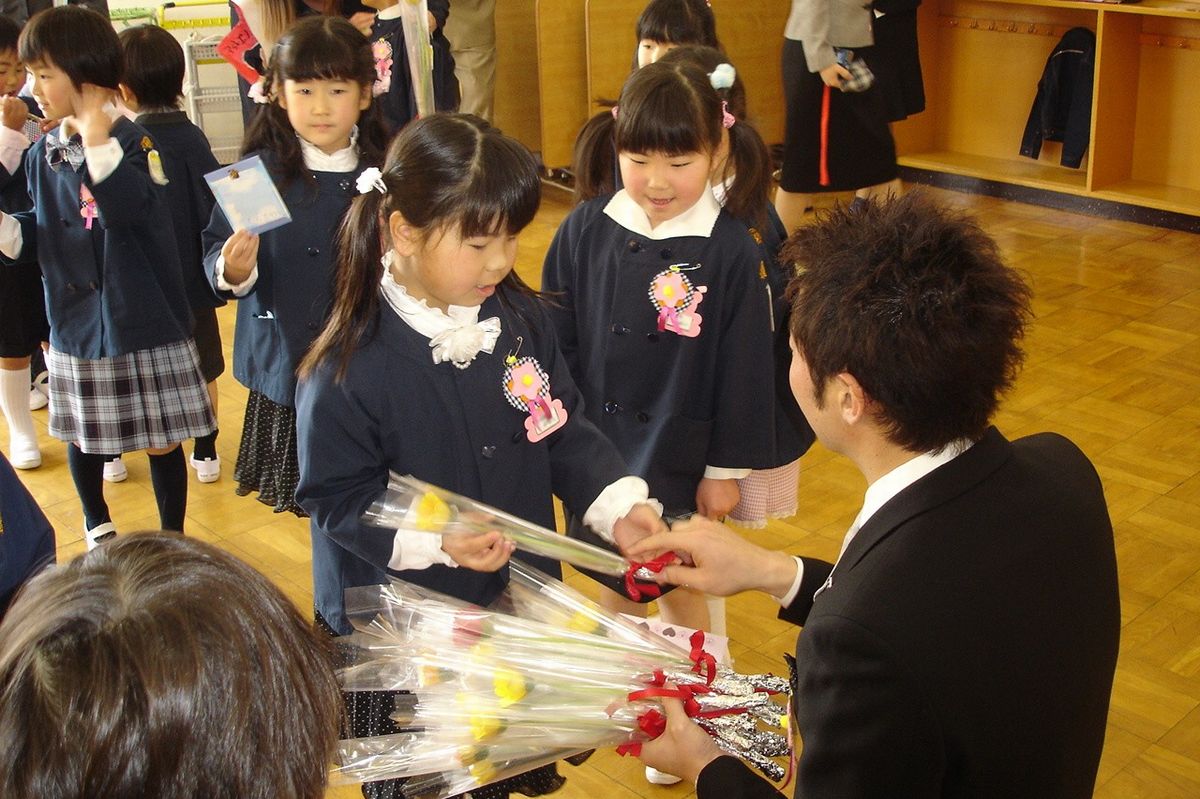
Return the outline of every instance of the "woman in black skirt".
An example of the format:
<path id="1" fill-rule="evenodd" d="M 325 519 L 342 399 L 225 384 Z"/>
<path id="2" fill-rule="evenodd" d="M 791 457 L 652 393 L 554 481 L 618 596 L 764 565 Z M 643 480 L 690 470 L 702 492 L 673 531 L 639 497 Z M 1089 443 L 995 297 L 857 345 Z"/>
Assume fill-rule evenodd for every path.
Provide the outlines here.
<path id="1" fill-rule="evenodd" d="M 873 43 L 871 6 L 825 0 L 792 0 L 782 55 L 782 69 L 786 108 L 785 142 L 780 184 L 775 205 L 788 233 L 797 228 L 814 192 L 853 191 L 863 198 L 893 190 L 897 174 L 895 147 L 889 130 L 882 95 L 875 84 L 864 90 L 853 91 L 851 71 L 839 62 L 839 51 L 868 47 Z"/>

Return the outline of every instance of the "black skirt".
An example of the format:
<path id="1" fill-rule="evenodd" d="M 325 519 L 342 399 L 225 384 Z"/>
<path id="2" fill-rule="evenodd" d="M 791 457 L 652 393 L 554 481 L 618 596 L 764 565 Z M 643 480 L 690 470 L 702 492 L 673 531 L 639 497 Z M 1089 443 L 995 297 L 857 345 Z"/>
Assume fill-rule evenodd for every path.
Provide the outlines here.
<path id="1" fill-rule="evenodd" d="M 46 314 L 43 283 L 39 267 L 35 264 L 20 264 L 10 266 L 0 265 L 0 357 L 19 358 L 29 356 L 40 347 L 40 343 L 49 339 L 49 327 Z"/>
<path id="2" fill-rule="evenodd" d="M 828 91 L 819 74 L 808 70 L 800 41 L 785 39 L 782 53 L 783 81 L 786 107 L 785 140 L 780 185 L 783 190 L 794 193 L 812 193 L 855 190 L 888 182 L 897 177 L 895 145 L 888 127 L 882 95 L 877 84 L 862 92 Z"/>
<path id="3" fill-rule="evenodd" d="M 251 390 L 248 395 L 238 456 L 234 473 L 237 494 L 241 496 L 257 491 L 259 501 L 273 508 L 275 512 L 289 512 L 306 519 L 308 515 L 297 503 L 295 498 L 299 477 L 297 450 L 296 413 L 294 409 L 276 403 L 261 393 Z"/>
<path id="4" fill-rule="evenodd" d="M 919 53 L 917 30 L 917 10 L 910 10 L 891 12 L 874 19 L 873 26 L 875 45 L 858 52 L 874 73 L 883 98 L 886 118 L 892 123 L 924 111 L 926 104 Z"/>

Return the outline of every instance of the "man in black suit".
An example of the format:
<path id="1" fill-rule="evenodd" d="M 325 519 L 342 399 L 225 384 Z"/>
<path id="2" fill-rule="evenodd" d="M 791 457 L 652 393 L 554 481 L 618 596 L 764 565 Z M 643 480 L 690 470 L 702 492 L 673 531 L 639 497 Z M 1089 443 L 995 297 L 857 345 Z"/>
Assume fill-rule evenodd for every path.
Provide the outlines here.
<path id="1" fill-rule="evenodd" d="M 1070 441 L 1049 432 L 1009 442 L 988 422 L 1020 366 L 1030 291 L 1015 272 L 1003 265 L 994 243 L 975 224 L 916 195 L 835 213 L 794 234 L 782 256 L 800 267 L 792 285 L 793 391 L 822 444 L 852 459 L 869 483 L 862 510 L 847 535 L 837 564 L 760 549 L 715 522 L 696 520 L 642 541 L 629 553 L 636 558 L 674 549 L 681 562 L 664 570 L 662 580 L 722 595 L 761 589 L 781 599 L 781 617 L 805 626 L 797 645 L 796 712 L 802 744 L 795 796 L 812 797 L 1090 797 L 1094 788 L 1117 653 L 1120 621 L 1114 541 L 1100 482 L 1090 462 Z M 666 733 L 642 749 L 650 766 L 696 781 L 699 798 L 780 795 L 736 758 L 726 757 L 673 701 Z"/>

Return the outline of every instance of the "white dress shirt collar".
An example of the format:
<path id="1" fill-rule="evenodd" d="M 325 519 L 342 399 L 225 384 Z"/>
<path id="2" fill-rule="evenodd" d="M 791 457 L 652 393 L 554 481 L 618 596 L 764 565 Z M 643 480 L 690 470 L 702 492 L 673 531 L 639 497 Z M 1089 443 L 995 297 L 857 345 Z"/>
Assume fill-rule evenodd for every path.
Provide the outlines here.
<path id="1" fill-rule="evenodd" d="M 652 229 L 645 211 L 633 200 L 625 189 L 621 189 L 610 200 L 604 208 L 604 213 L 618 224 L 632 232 L 653 240 L 660 240 L 688 236 L 709 237 L 722 208 L 710 190 L 703 192 L 699 201 L 693 206 L 677 216 L 661 223 Z"/>
<path id="2" fill-rule="evenodd" d="M 329 172 L 333 173 L 354 171 L 358 167 L 359 157 L 357 147 L 358 129 L 356 125 L 352 130 L 350 136 L 350 142 L 348 146 L 331 154 L 326 153 L 303 138 L 298 136 L 305 165 L 307 169 L 319 172 Z"/>

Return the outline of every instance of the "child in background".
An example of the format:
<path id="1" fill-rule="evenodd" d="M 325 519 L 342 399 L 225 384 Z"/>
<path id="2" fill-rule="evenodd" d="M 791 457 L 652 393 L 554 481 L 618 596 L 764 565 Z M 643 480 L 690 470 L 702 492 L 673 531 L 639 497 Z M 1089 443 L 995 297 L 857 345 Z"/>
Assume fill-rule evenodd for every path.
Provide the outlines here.
<path id="1" fill-rule="evenodd" d="M 417 108 L 400 14 L 400 0 L 363 0 L 365 5 L 378 10 L 369 37 L 375 62 L 377 76 L 373 91 L 381 108 L 388 131 L 393 134 L 418 115 Z M 459 96 L 454 60 L 450 53 L 450 45 L 443 32 L 450 10 L 449 0 L 428 0 L 428 18 L 433 54 L 433 86 L 436 111 L 452 111 L 457 109 Z"/>
<path id="2" fill-rule="evenodd" d="M 675 47 L 686 45 L 698 45 L 723 49 L 717 37 L 714 16 L 706 0 L 651 0 L 640 15 L 636 27 L 637 44 L 631 69 L 635 70 L 654 62 Z M 604 110 L 588 121 L 577 136 L 572 166 L 574 181 L 574 202 L 579 203 L 614 192 L 622 186 L 617 156 L 611 140 L 611 127 L 604 118 L 611 113 Z M 614 100 L 597 99 L 598 104 L 612 107 Z M 608 159 L 597 156 L 606 149 L 611 153 Z"/>
<path id="3" fill-rule="evenodd" d="M 201 235 L 211 216 L 214 200 L 203 175 L 219 168 L 206 136 L 179 107 L 185 70 L 183 49 L 172 35 L 159 26 L 143 25 L 122 30 L 118 36 L 123 49 L 125 68 L 119 92 L 125 105 L 137 115 L 135 122 L 149 129 L 158 147 L 175 234 L 187 295 L 194 319 L 192 333 L 215 417 L 217 410 L 216 378 L 226 369 L 215 308 L 225 303 L 214 293 L 204 266 Z M 220 460 L 215 449 L 216 431 L 196 439 L 189 461 L 201 483 L 215 482 L 220 476 Z"/>
<path id="4" fill-rule="evenodd" d="M 680 46 L 663 55 L 663 63 L 692 63 L 720 85 L 716 89 L 735 121 L 725 132 L 713 172 L 713 190 L 720 203 L 746 225 L 761 250 L 760 271 L 766 271 L 774 338 L 775 384 L 775 454 L 772 469 L 756 470 L 739 482 L 739 501 L 727 518 L 738 525 L 753 528 L 764 528 L 769 519 L 794 516 L 798 506 L 799 459 L 814 441 L 813 431 L 801 411 L 790 388 L 789 375 L 792 356 L 787 326 L 792 307 L 785 296 L 791 270 L 779 262 L 778 255 L 786 235 L 770 200 L 769 154 L 760 136 L 746 118 L 746 98 L 744 86 L 722 52 L 710 47 Z"/>
<path id="5" fill-rule="evenodd" d="M 760 271 L 761 252 L 744 224 L 720 207 L 710 188 L 713 164 L 722 144 L 725 125 L 733 124 L 707 74 L 692 64 L 653 64 L 638 70 L 626 82 L 615 116 L 615 140 L 625 189 L 578 206 L 563 223 L 549 249 L 543 270 L 543 290 L 557 294 L 560 305 L 552 312 L 567 361 L 587 403 L 588 416 L 606 433 L 664 506 L 666 516 L 680 517 L 696 512 L 712 518 L 724 517 L 739 501 L 737 481 L 755 468 L 774 466 L 772 333 L 765 272 Z M 702 595 L 679 589 L 659 602 L 668 621 L 705 629 L 709 621 Z M 609 606 L 629 612 L 637 609 L 614 593 L 604 594 Z"/>
<path id="6" fill-rule="evenodd" d="M 691 44 L 711 47 L 724 51 L 717 36 L 715 18 L 708 0 L 651 0 L 640 15 L 636 27 L 638 43 L 634 61 L 634 68 L 640 68 L 657 61 L 674 47 Z"/>
<path id="7" fill-rule="evenodd" d="M 492 601 L 506 584 L 510 546 L 495 533 L 467 538 L 384 532 L 361 524 L 360 516 L 387 488 L 389 470 L 440 485 L 551 529 L 554 525 L 553 495 L 610 538 L 621 536 L 623 544 L 662 525 L 657 512 L 647 505 L 647 484 L 630 473 L 616 450 L 587 418 L 542 302 L 514 271 L 518 233 L 533 219 L 541 196 L 536 160 L 524 147 L 474 116 L 436 114 L 408 125 L 393 144 L 384 171 L 366 174 L 340 236 L 337 292 L 329 324 L 304 361 L 297 399 L 301 477 L 297 498 L 312 515 L 314 590 L 318 622 L 340 635 L 352 631 L 342 603 L 345 588 L 383 583 L 392 575 L 480 605 Z M 349 696 L 352 733 L 363 736 L 397 731 L 387 717 L 391 705 L 370 694 Z M 550 766 L 471 793 L 475 797 L 507 796 L 510 790 L 538 796 L 562 782 Z M 520 558 L 555 576 L 562 575 L 559 563 L 523 553 Z M 379 787 L 366 795 L 388 795 Z"/>
<path id="8" fill-rule="evenodd" d="M 0 265 L 0 407 L 9 425 L 9 461 L 16 469 L 34 469 L 41 465 L 42 460 L 31 410 L 45 406 L 40 391 L 31 387 L 30 357 L 49 336 L 41 273 L 36 261 L 8 266 Z M 38 110 L 31 99 L 16 96 L 25 81 L 25 68 L 18 55 L 19 26 L 9 17 L 0 15 L 0 94 L 3 98 L 0 138 L 0 163 L 5 169 L 0 175 L 0 211 L 11 213 L 28 210 L 32 205 L 27 188 L 23 160 L 24 150 L 30 145 L 25 130 L 29 117 Z"/>
<path id="9" fill-rule="evenodd" d="M 280 39 L 272 53 L 265 88 L 272 101 L 255 117 L 243 145 L 244 155 L 259 154 L 278 185 L 293 221 L 259 236 L 243 230 L 234 231 L 218 206 L 204 235 L 205 263 L 219 292 L 239 300 L 234 347 L 234 377 L 250 390 L 234 475 L 239 496 L 258 491 L 258 499 L 276 510 L 307 516 L 294 499 L 299 472 L 296 462 L 295 369 L 324 324 L 333 292 L 334 234 L 354 195 L 356 178 L 367 165 L 380 163 L 387 137 L 371 98 L 374 69 L 369 43 L 349 22 L 338 17 L 314 16 L 298 20 Z"/>
<path id="10" fill-rule="evenodd" d="M 40 270 L 34 262 L 0 270 L 0 408 L 9 424 L 11 464 L 20 469 L 34 469 L 42 463 L 31 412 L 43 408 L 48 404 L 45 372 L 40 347 L 49 336 Z M 0 107 L 3 111 L 0 130 L 0 161 L 9 172 L 0 179 L 0 211 L 22 211 L 31 207 L 22 160 L 30 139 L 40 136 L 40 111 L 32 98 L 17 95 L 26 81 L 25 68 L 18 55 L 19 24 L 7 16 L 0 20 Z M 28 395 L 21 386 L 26 378 L 31 378 Z"/>
<path id="11" fill-rule="evenodd" d="M 87 8 L 68 6 L 44 10 L 31 19 L 19 40 L 20 55 L 33 76 L 33 93 L 46 116 L 63 122 L 31 147 L 25 162 L 34 209 L 0 219 L 0 250 L 7 259 L 38 260 L 43 268 L 51 331 L 47 363 L 50 379 L 50 434 L 68 443 L 68 464 L 82 503 L 88 547 L 116 534 L 103 495 L 102 471 L 106 454 L 146 449 L 162 528 L 182 532 L 187 498 L 187 469 L 179 442 L 211 433 L 215 426 L 191 331 L 192 323 L 160 171 L 153 167 L 158 158 L 153 138 L 141 127 L 120 116 L 114 121 L 107 111 L 118 88 L 122 64 L 120 43 L 109 21 Z"/>
<path id="12" fill-rule="evenodd" d="M 211 797 L 278 797 L 322 799 L 337 740 L 340 701 L 327 644 L 271 581 L 228 553 L 198 540 L 160 534 L 131 535 L 33 578 L 17 596 L 0 629 L 0 795 L 7 797 L 153 797 L 168 799 Z"/>

